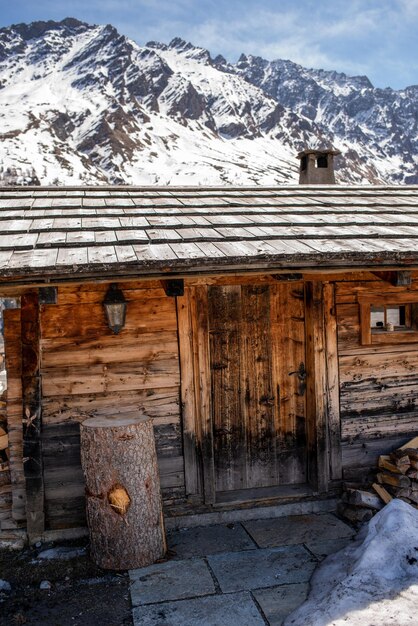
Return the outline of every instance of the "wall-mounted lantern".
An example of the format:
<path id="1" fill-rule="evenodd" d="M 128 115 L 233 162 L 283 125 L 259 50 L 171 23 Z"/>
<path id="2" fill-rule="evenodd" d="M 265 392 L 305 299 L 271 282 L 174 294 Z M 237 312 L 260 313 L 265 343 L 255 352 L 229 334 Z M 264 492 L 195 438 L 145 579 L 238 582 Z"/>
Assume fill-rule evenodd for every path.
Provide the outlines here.
<path id="1" fill-rule="evenodd" d="M 109 328 L 113 331 L 114 334 L 118 334 L 120 330 L 124 327 L 126 315 L 127 303 L 123 294 L 116 284 L 111 284 L 105 296 L 103 303 Z"/>

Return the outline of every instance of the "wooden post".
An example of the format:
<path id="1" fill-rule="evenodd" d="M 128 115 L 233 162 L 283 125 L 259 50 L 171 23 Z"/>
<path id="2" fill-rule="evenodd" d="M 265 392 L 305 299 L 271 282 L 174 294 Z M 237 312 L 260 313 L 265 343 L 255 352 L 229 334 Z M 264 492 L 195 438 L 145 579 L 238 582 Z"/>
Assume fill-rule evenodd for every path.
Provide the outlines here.
<path id="1" fill-rule="evenodd" d="M 87 517 L 90 537 L 92 560 L 102 568 L 122 570 L 147 566 L 162 558 L 166 551 L 164 527 L 157 460 L 152 422 L 148 417 L 127 414 L 116 417 L 96 417 L 85 420 L 81 425 L 81 458 L 86 486 Z"/>
<path id="2" fill-rule="evenodd" d="M 40 340 L 38 292 L 29 292 L 21 298 L 21 329 L 22 351 L 22 383 L 23 419 L 23 456 L 25 460 L 24 469 L 26 488 L 26 507 L 28 539 L 30 543 L 34 543 L 40 539 L 45 527 L 43 467 L 41 441 L 41 399 L 40 376 Z"/>
<path id="3" fill-rule="evenodd" d="M 328 437 L 327 368 L 326 359 L 326 344 L 324 326 L 323 282 L 306 282 L 305 291 L 306 362 L 307 380 L 307 427 L 308 449 L 308 473 L 309 481 L 312 487 L 322 493 L 327 491 L 329 478 Z"/>
<path id="4" fill-rule="evenodd" d="M 177 310 L 179 345 L 181 380 L 181 396 L 183 427 L 183 442 L 185 469 L 186 496 L 196 496 L 200 494 L 200 487 L 201 481 L 198 451 L 198 423 L 196 412 L 196 392 L 194 382 L 194 356 L 192 322 L 190 307 L 191 288 L 186 285 L 184 296 L 177 298 Z"/>
<path id="5" fill-rule="evenodd" d="M 9 442 L 10 467 L 12 490 L 12 516 L 13 522 L 12 527 L 20 526 L 26 519 L 25 479 L 23 465 L 22 403 L 22 357 L 21 334 L 21 309 L 7 309 L 3 311 L 4 325 L 5 359 L 7 375 L 6 411 Z M 1 528 L 5 528 L 3 522 Z"/>
<path id="6" fill-rule="evenodd" d="M 215 482 L 213 448 L 213 434 L 210 367 L 208 315 L 208 295 L 206 286 L 197 286 L 192 289 L 191 300 L 191 311 L 194 357 L 194 383 L 199 424 L 199 430 L 201 451 L 204 499 L 206 504 L 213 504 L 215 500 Z"/>
<path id="7" fill-rule="evenodd" d="M 340 413 L 339 380 L 338 355 L 337 334 L 337 326 L 335 306 L 335 292 L 334 285 L 330 283 L 325 283 L 323 292 L 324 296 L 324 313 L 326 357 L 326 372 L 328 419 L 328 435 L 330 462 L 330 478 L 333 480 L 341 480 L 342 476 L 341 430 Z"/>

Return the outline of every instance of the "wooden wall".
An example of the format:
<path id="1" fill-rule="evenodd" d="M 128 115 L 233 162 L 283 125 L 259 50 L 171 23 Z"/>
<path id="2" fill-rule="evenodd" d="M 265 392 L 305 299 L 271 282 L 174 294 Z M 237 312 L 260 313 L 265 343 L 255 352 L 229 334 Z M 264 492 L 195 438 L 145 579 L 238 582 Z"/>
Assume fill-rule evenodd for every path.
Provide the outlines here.
<path id="1" fill-rule="evenodd" d="M 57 304 L 40 305 L 40 373 L 42 384 L 42 452 L 46 529 L 68 528 L 85 524 L 84 483 L 80 464 L 79 423 L 87 417 L 97 414 L 115 415 L 136 410 L 152 416 L 154 423 L 165 509 L 185 501 L 185 485 L 182 428 L 180 414 L 180 373 L 178 323 L 175 298 L 167 297 L 159 281 L 123 283 L 123 291 L 128 303 L 126 325 L 119 335 L 114 335 L 107 326 L 102 304 L 108 285 L 59 286 Z M 343 478 L 354 481 L 365 478 L 380 454 L 388 452 L 418 432 L 418 342 L 361 346 L 358 294 L 400 292 L 409 288 L 394 287 L 370 273 L 324 276 L 323 296 L 315 298 L 335 325 L 335 312 L 338 337 L 338 367 L 330 367 L 335 361 L 335 346 L 326 340 L 327 376 L 339 382 Z M 8 373 L 7 416 L 11 467 L 13 524 L 24 524 L 26 516 L 22 442 L 23 397 L 22 392 L 23 319 L 20 309 L 6 311 L 6 361 Z M 180 338 L 183 346 L 182 364 L 186 377 L 192 372 L 184 345 L 191 341 L 189 325 L 184 324 L 184 297 L 179 299 Z M 330 442 L 339 439 L 338 398 L 338 393 L 332 401 L 328 398 L 328 426 Z M 336 452 L 331 464 L 331 478 L 339 479 L 339 446 L 333 442 L 331 453 Z M 183 385 L 188 391 L 200 381 L 198 368 L 188 384 L 184 379 Z M 196 429 L 196 423 L 188 416 L 185 402 L 185 442 L 191 425 Z M 188 484 L 188 493 L 198 493 L 198 485 Z M 418 272 L 410 288 L 418 293 Z M 188 477 L 189 483 L 200 479 L 198 471 Z M 198 348 L 198 343 L 191 346 L 190 359 Z M 318 276 L 305 276 L 306 281 L 318 280 Z M 323 384 L 316 394 L 321 397 Z"/>
<path id="2" fill-rule="evenodd" d="M 88 285 L 58 288 L 58 304 L 41 306 L 41 365 L 42 387 L 42 440 L 44 472 L 46 527 L 50 529 L 84 525 L 84 490 L 79 448 L 79 422 L 96 413 L 112 415 L 137 410 L 152 417 L 154 422 L 163 496 L 166 506 L 184 496 L 184 477 L 180 420 L 179 393 L 180 378 L 175 298 L 166 297 L 159 282 L 150 284 L 129 283 L 123 284 L 123 292 L 128 302 L 126 325 L 119 335 L 114 335 L 107 326 L 102 305 L 107 285 Z"/>
<path id="3" fill-rule="evenodd" d="M 371 469 L 375 467 L 378 455 L 387 453 L 418 432 L 418 342 L 362 346 L 360 342 L 360 314 L 358 300 L 358 294 L 373 293 L 380 294 L 405 291 L 406 288 L 394 287 L 366 272 L 362 277 L 358 276 L 353 279 L 336 283 L 336 309 L 337 313 L 342 445 L 343 477 L 348 480 L 366 479 Z M 410 289 L 418 291 L 418 275 L 415 275 Z"/>

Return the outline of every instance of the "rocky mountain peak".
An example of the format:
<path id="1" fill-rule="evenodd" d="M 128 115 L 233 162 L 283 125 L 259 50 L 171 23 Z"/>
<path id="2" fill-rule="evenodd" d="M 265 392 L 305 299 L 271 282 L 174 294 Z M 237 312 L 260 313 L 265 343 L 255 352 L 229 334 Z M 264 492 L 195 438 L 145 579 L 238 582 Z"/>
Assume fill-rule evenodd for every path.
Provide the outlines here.
<path id="1" fill-rule="evenodd" d="M 71 17 L 59 22 L 46 21 L 0 29 L 0 137 L 3 149 L 0 158 L 0 184 L 3 172 L 28 172 L 42 184 L 56 182 L 69 184 L 119 182 L 142 184 L 274 184 L 296 182 L 298 165 L 295 154 L 303 148 L 333 145 L 344 153 L 337 164 L 339 180 L 346 182 L 418 182 L 418 86 L 411 86 L 401 91 L 374 88 L 366 76 L 349 76 L 340 72 L 309 69 L 288 60 L 268 60 L 253 54 L 242 54 L 236 63 L 229 63 L 221 54 L 212 59 L 208 50 L 176 37 L 168 44 L 151 41 L 141 47 L 119 33 L 112 25 L 92 26 Z"/>
<path id="2" fill-rule="evenodd" d="M 8 31 L 12 31 L 21 37 L 25 41 L 41 38 L 43 36 L 48 32 L 62 30 L 67 32 L 72 35 L 83 32 L 94 27 L 86 23 L 78 20 L 74 18 L 68 17 L 59 22 L 51 20 L 47 21 L 36 21 L 29 24 L 22 23 L 13 25 L 10 27 L 0 29 L 0 36 Z"/>

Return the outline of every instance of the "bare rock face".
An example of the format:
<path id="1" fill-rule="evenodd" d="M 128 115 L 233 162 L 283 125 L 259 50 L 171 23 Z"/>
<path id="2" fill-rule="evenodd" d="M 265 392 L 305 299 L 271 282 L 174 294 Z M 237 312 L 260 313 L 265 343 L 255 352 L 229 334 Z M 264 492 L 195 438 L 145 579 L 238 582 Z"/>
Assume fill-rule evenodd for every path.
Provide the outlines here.
<path id="1" fill-rule="evenodd" d="M 29 179 L 45 184 L 102 184 L 116 182 L 120 184 L 272 184 L 298 182 L 295 154 L 308 146 L 312 148 L 335 147 L 344 155 L 337 164 L 338 182 L 375 182 L 413 184 L 418 182 L 418 85 L 400 91 L 374 88 L 366 76 L 351 77 L 342 73 L 307 69 L 290 61 L 269 61 L 258 56 L 242 54 L 235 64 L 218 55 L 213 59 L 209 51 L 178 38 L 167 44 L 152 41 L 141 47 L 121 34 L 112 26 L 93 26 L 69 17 L 61 22 L 48 21 L 14 25 L 0 30 L 0 138 L 3 150 L 0 159 L 0 184 L 26 184 Z"/>

